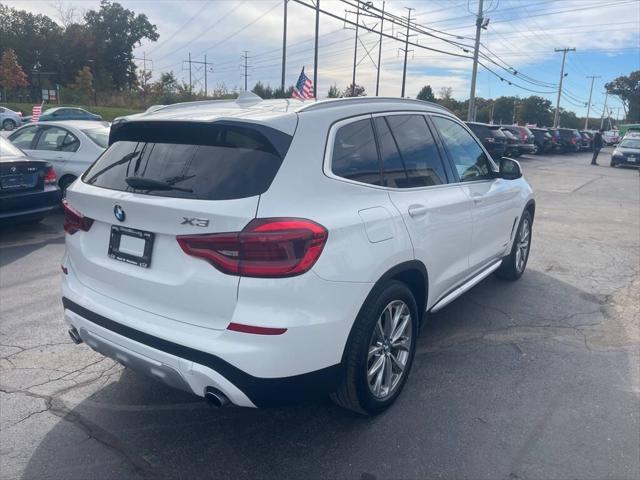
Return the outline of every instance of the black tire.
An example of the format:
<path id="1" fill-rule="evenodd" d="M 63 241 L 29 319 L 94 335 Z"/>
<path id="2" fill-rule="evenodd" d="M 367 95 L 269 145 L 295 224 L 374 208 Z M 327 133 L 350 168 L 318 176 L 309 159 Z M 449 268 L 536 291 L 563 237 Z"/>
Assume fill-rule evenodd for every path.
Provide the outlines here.
<path id="1" fill-rule="evenodd" d="M 2 123 L 2 128 L 9 131 L 15 129 L 17 126 L 16 122 L 11 119 L 5 119 Z"/>
<path id="2" fill-rule="evenodd" d="M 525 210 L 521 218 L 515 235 L 511 253 L 503 259 L 501 266 L 496 270 L 495 275 L 500 278 L 505 280 L 514 281 L 520 278 L 524 272 L 528 261 L 533 231 L 533 222 L 529 211 Z M 523 252 L 519 247 L 521 244 L 521 237 L 525 228 L 528 228 L 528 242 L 523 263 L 519 262 Z"/>
<path id="3" fill-rule="evenodd" d="M 610 167 L 616 167 L 616 162 L 612 159 L 610 162 Z"/>
<path id="4" fill-rule="evenodd" d="M 383 412 L 396 400 L 408 378 L 414 357 L 418 331 L 419 318 L 415 299 L 411 291 L 404 283 L 394 280 L 390 280 L 375 287 L 368 297 L 357 316 L 345 349 L 342 378 L 338 389 L 330 395 L 332 400 L 337 404 L 342 407 L 364 415 L 374 415 Z M 378 361 L 378 357 L 386 355 L 383 350 L 369 359 L 369 348 L 374 336 L 374 331 L 383 312 L 395 302 L 403 302 L 408 308 L 411 337 L 408 341 L 408 354 L 400 377 L 385 397 L 379 398 L 373 394 L 367 376 L 370 360 L 374 363 Z M 389 356 L 389 364 L 394 365 Z M 378 370 L 382 371 L 384 365 Z M 391 370 L 393 378 L 393 366 Z"/>

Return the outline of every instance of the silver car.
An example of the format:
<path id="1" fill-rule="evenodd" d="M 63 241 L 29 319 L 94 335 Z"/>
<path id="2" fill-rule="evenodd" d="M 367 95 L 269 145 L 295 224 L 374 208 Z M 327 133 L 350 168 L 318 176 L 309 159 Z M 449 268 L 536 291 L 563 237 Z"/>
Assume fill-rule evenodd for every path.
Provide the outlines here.
<path id="1" fill-rule="evenodd" d="M 5 107 L 0 107 L 0 125 L 2 129 L 7 130 L 13 130 L 22 124 L 22 119 L 20 114 Z"/>
<path id="2" fill-rule="evenodd" d="M 58 175 L 60 188 L 64 194 L 67 187 L 89 167 L 102 153 L 108 145 L 109 127 L 94 121 L 62 121 L 25 125 L 9 135 L 9 140 L 28 154 L 33 157 L 49 161 L 54 167 Z"/>

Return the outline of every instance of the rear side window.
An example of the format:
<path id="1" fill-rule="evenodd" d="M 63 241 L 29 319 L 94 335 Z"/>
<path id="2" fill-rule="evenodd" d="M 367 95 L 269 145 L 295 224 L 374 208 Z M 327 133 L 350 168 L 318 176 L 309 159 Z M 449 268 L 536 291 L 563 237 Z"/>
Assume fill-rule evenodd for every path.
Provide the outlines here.
<path id="1" fill-rule="evenodd" d="M 375 185 L 381 185 L 380 165 L 372 126 L 370 118 L 350 123 L 339 128 L 336 132 L 331 163 L 333 173 L 338 176 L 360 182 Z"/>
<path id="2" fill-rule="evenodd" d="M 34 125 L 23 128 L 9 137 L 12 143 L 18 147 L 24 149 L 31 149 L 32 143 L 37 131 L 37 126 Z"/>
<path id="3" fill-rule="evenodd" d="M 379 117 L 375 119 L 383 165 L 383 173 L 387 186 L 397 188 L 407 188 L 439 185 L 447 182 L 444 166 L 437 147 L 423 115 L 391 115 L 386 117 Z"/>
<path id="4" fill-rule="evenodd" d="M 219 200 L 244 198 L 264 193 L 269 187 L 279 169 L 292 138 L 279 131 L 265 127 L 253 127 L 225 124 L 208 124 L 181 122 L 158 126 L 140 122 L 140 125 L 126 126 L 111 132 L 111 145 L 97 161 L 89 168 L 82 178 L 85 183 L 109 189 L 168 197 Z M 137 180 L 135 189 L 126 181 L 132 177 Z"/>

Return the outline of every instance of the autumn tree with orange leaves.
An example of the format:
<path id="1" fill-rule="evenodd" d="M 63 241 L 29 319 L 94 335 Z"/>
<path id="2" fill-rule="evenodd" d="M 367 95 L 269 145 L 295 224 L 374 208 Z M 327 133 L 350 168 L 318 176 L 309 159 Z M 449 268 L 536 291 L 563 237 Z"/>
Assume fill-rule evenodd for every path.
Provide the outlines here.
<path id="1" fill-rule="evenodd" d="M 9 49 L 4 51 L 0 57 L 0 88 L 2 88 L 5 102 L 7 98 L 7 91 L 13 90 L 27 86 L 27 77 L 21 66 L 18 63 L 16 53 L 11 49 Z"/>

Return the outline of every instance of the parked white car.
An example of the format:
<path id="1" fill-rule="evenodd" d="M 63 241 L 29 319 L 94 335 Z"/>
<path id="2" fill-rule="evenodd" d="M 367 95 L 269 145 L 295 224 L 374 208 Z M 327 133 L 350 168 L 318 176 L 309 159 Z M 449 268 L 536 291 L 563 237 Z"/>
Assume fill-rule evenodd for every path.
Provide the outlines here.
<path id="1" fill-rule="evenodd" d="M 19 113 L 9 109 L 5 107 L 0 107 L 0 129 L 7 130 L 13 130 L 22 124 L 22 118 Z"/>
<path id="2" fill-rule="evenodd" d="M 41 124 L 27 124 L 14 132 L 8 137 L 11 142 L 33 157 L 46 160 L 53 164 L 58 176 L 60 189 L 64 193 L 69 185 L 87 169 L 102 153 L 108 145 L 109 127 L 94 121 L 61 121 L 59 122 L 48 122 Z"/>
<path id="3" fill-rule="evenodd" d="M 497 166 L 472 132 L 447 109 L 423 101 L 397 99 L 357 98 L 304 103 L 296 100 L 269 100 L 242 96 L 238 101 L 202 102 L 170 106 L 113 123 L 109 150 L 68 190 L 65 206 L 66 252 L 63 259 L 63 303 L 71 337 L 131 368 L 207 399 L 215 405 L 265 406 L 285 403 L 328 391 L 339 405 L 366 414 L 380 413 L 396 399 L 409 375 L 422 319 L 431 312 L 439 310 L 492 273 L 513 281 L 523 275 L 528 259 L 535 208 L 533 193 L 515 160 L 503 158 Z"/>

